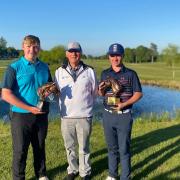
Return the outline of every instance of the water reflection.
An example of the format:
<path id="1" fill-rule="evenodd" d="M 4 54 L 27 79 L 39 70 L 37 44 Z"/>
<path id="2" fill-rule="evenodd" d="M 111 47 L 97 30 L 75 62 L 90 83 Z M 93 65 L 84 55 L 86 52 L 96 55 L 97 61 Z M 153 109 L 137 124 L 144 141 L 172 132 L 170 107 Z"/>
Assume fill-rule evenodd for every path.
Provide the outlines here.
<path id="1" fill-rule="evenodd" d="M 175 112 L 177 108 L 178 110 L 180 107 L 180 91 L 174 90 L 169 89 L 165 88 L 150 86 L 143 86 L 143 93 L 144 95 L 142 99 L 134 105 L 134 112 L 137 112 L 137 114 L 148 113 L 154 113 L 161 114 L 164 112 L 169 112 L 172 116 Z"/>
<path id="2" fill-rule="evenodd" d="M 134 117 L 138 117 L 142 115 L 143 114 L 156 113 L 160 115 L 161 114 L 165 112 L 169 112 L 172 117 L 176 109 L 180 109 L 180 91 L 163 88 L 159 87 L 149 86 L 143 86 L 143 93 L 144 95 L 142 99 L 133 106 L 133 109 Z M 94 109 L 95 113 L 94 112 L 95 119 L 99 120 L 100 119 L 102 118 L 102 107 L 103 109 L 102 101 L 103 101 L 102 97 L 98 97 L 96 101 Z M 51 103 L 50 108 L 50 113 L 49 115 L 51 118 L 59 116 L 59 111 L 58 104 L 54 102 L 55 103 Z M 9 106 L 6 102 L 0 101 L 0 118 L 1 118 L 6 114 L 9 112 Z"/>

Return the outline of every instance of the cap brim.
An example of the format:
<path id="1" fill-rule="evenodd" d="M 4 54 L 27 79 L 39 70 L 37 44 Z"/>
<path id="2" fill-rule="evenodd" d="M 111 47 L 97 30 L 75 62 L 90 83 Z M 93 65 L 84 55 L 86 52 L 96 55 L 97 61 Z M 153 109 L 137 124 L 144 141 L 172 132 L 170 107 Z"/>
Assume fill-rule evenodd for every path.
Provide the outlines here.
<path id="1" fill-rule="evenodd" d="M 69 49 L 66 51 L 71 52 L 81 52 L 81 50 L 79 49 L 75 49 L 71 48 L 73 49 Z"/>
<path id="2" fill-rule="evenodd" d="M 106 53 L 109 55 L 117 55 L 122 56 L 124 54 L 119 53 L 111 52 Z"/>

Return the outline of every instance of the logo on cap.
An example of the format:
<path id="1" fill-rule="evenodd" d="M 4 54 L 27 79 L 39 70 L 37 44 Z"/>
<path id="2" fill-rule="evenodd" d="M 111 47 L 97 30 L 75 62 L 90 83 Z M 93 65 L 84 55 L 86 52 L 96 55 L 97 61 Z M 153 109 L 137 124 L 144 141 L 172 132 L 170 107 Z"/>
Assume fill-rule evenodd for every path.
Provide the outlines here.
<path id="1" fill-rule="evenodd" d="M 117 44 L 116 44 L 114 45 L 113 46 L 113 52 L 117 52 Z"/>
<path id="2" fill-rule="evenodd" d="M 110 45 L 108 53 L 110 56 L 111 54 L 122 55 L 120 56 L 124 55 L 124 48 L 121 44 L 115 43 L 111 45 Z"/>

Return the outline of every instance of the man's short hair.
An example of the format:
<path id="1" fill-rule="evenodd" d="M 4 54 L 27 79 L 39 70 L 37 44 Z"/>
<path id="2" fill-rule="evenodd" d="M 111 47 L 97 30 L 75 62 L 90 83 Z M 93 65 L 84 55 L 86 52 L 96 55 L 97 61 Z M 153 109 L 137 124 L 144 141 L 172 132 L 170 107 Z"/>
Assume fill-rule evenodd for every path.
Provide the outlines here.
<path id="1" fill-rule="evenodd" d="M 40 39 L 36 36 L 32 35 L 29 35 L 25 36 L 23 40 L 23 44 L 26 43 L 27 44 L 31 44 L 29 45 L 34 44 L 38 44 L 40 47 Z"/>

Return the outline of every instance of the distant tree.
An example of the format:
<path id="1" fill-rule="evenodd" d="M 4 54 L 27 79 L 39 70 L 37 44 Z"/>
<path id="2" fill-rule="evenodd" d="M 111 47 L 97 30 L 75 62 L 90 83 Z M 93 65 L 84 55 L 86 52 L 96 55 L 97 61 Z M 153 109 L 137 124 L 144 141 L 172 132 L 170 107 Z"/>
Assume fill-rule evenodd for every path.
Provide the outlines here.
<path id="1" fill-rule="evenodd" d="M 93 59 L 94 57 L 93 56 L 88 54 L 87 57 L 87 59 Z"/>
<path id="2" fill-rule="evenodd" d="M 2 49 L 6 49 L 7 43 L 7 42 L 1 35 L 0 40 L 0 48 Z"/>
<path id="3" fill-rule="evenodd" d="M 39 58 L 42 60 L 44 60 L 42 61 L 49 64 L 53 64 L 51 57 L 51 52 L 46 50 L 41 50 L 39 54 Z"/>
<path id="4" fill-rule="evenodd" d="M 162 54 L 162 58 L 165 63 L 166 61 L 166 64 L 172 66 L 172 67 L 177 63 L 180 61 L 179 55 L 178 50 L 179 52 L 179 48 L 178 46 L 173 44 L 169 44 L 167 48 L 163 49 Z"/>
<path id="5" fill-rule="evenodd" d="M 81 57 L 83 59 L 87 59 L 87 56 L 84 54 L 82 54 Z"/>
<path id="6" fill-rule="evenodd" d="M 15 58 L 19 56 L 19 54 L 18 50 L 17 50 L 13 47 L 8 47 L 7 50 L 7 56 L 10 58 Z"/>
<path id="7" fill-rule="evenodd" d="M 176 64 L 180 62 L 180 56 L 178 52 L 179 52 L 179 48 L 178 46 L 173 44 L 169 44 L 167 48 L 165 48 L 162 52 L 162 59 L 168 64 L 166 65 L 170 65 L 172 69 L 172 79 L 175 79 L 176 73 L 174 72 L 176 72 L 175 68 L 174 68 Z"/>
<path id="8" fill-rule="evenodd" d="M 144 62 L 151 62 L 152 58 L 152 50 L 150 48 L 146 48 L 146 53 L 144 58 Z"/>
<path id="9" fill-rule="evenodd" d="M 139 46 L 135 49 L 136 59 L 136 61 L 137 63 L 148 62 L 151 60 L 151 53 L 150 49 L 144 46 L 141 45 Z"/>
<path id="10" fill-rule="evenodd" d="M 24 55 L 24 51 L 23 50 L 19 50 L 19 57 L 20 57 Z"/>
<path id="11" fill-rule="evenodd" d="M 65 58 L 65 48 L 66 47 L 59 45 L 54 47 L 50 50 L 52 62 L 51 64 L 61 63 L 59 64 L 61 64 Z"/>
<path id="12" fill-rule="evenodd" d="M 6 53 L 6 49 L 7 41 L 2 37 L 0 37 L 0 58 L 4 58 L 5 57 L 7 52 Z"/>
<path id="13" fill-rule="evenodd" d="M 5 53 L 4 49 L 0 48 L 0 58 L 1 60 L 4 56 L 4 51 Z"/>
<path id="14" fill-rule="evenodd" d="M 0 59 L 7 59 L 8 58 L 7 55 L 7 49 L 5 48 L 6 49 L 0 48 Z"/>
<path id="15" fill-rule="evenodd" d="M 104 60 L 102 59 L 107 59 L 108 57 L 108 55 L 106 54 L 99 56 L 94 56 L 91 58 L 95 59 L 100 60 L 98 59 Z"/>
<path id="16" fill-rule="evenodd" d="M 133 49 L 129 48 L 125 48 L 125 55 L 124 60 L 125 62 L 134 63 L 135 61 L 135 53 Z"/>
<path id="17" fill-rule="evenodd" d="M 41 59 L 45 62 L 49 64 L 62 64 L 63 60 L 64 62 L 65 56 L 65 47 L 60 45 L 53 47 L 52 49 L 48 51 L 46 50 L 42 50 L 39 55 L 40 59 Z"/>
<path id="18" fill-rule="evenodd" d="M 152 43 L 150 43 L 151 56 L 151 60 L 152 64 L 156 59 L 157 61 L 158 53 L 157 49 L 158 49 L 156 44 Z"/>

